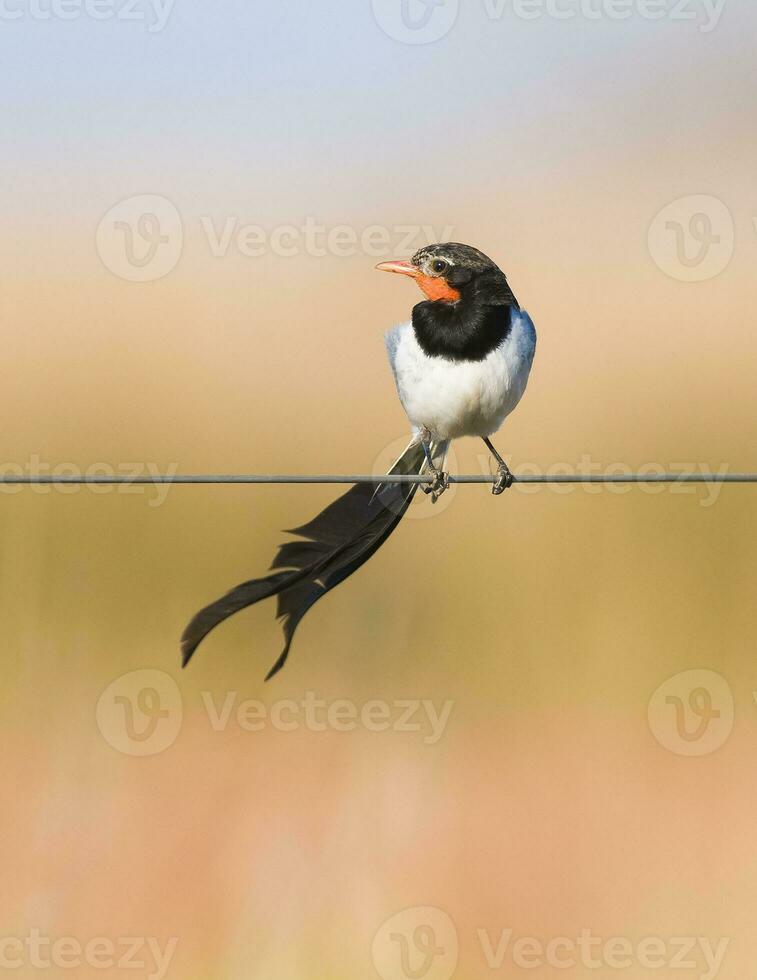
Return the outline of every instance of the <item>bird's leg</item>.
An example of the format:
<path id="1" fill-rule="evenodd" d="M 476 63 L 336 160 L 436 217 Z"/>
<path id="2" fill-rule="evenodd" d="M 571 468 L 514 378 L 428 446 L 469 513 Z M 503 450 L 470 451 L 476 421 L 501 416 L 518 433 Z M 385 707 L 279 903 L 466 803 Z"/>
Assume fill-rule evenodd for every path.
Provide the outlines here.
<path id="1" fill-rule="evenodd" d="M 430 445 L 431 439 L 431 433 L 425 426 L 421 431 L 420 436 L 429 471 L 433 479 L 429 484 L 421 484 L 421 488 L 425 494 L 432 494 L 432 503 L 436 503 L 439 498 L 449 486 L 449 478 L 448 474 L 438 469 L 434 463 Z"/>
<path id="2" fill-rule="evenodd" d="M 511 488 L 515 478 L 504 460 L 497 451 L 489 438 L 484 437 L 483 440 L 490 451 L 498 463 L 498 470 L 493 484 L 492 493 L 495 495 L 501 495 L 505 490 Z"/>

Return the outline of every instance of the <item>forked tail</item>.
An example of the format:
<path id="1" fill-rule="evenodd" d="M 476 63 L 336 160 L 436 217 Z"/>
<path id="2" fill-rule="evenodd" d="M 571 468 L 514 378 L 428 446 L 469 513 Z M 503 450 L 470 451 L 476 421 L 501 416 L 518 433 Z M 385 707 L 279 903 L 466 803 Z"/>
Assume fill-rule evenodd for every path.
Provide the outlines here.
<path id="1" fill-rule="evenodd" d="M 285 643 L 281 654 L 265 679 L 271 678 L 285 665 L 296 628 L 307 611 L 321 598 L 363 565 L 389 537 L 404 515 L 417 490 L 418 484 L 386 483 L 377 488 L 371 484 L 358 484 L 330 505 L 309 523 L 290 532 L 300 538 L 280 546 L 268 576 L 243 583 L 200 611 L 191 621 L 182 635 L 181 645 L 183 665 L 187 665 L 200 643 L 215 627 L 234 614 L 266 598 L 278 595 L 277 616 L 282 622 Z M 422 445 L 413 440 L 389 472 L 394 475 L 420 475 L 427 467 Z M 431 447 L 435 460 L 446 451 L 446 444 Z"/>

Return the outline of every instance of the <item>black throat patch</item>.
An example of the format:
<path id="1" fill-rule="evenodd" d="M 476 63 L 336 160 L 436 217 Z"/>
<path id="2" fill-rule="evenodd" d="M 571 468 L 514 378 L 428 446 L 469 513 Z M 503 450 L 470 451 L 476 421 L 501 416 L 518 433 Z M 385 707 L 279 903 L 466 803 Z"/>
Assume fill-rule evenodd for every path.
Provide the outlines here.
<path id="1" fill-rule="evenodd" d="M 429 356 L 443 357 L 455 361 L 482 361 L 506 339 L 512 328 L 512 305 L 482 305 L 463 302 L 454 304 L 427 301 L 421 303 L 413 308 L 412 321 L 415 335 L 421 349 Z"/>

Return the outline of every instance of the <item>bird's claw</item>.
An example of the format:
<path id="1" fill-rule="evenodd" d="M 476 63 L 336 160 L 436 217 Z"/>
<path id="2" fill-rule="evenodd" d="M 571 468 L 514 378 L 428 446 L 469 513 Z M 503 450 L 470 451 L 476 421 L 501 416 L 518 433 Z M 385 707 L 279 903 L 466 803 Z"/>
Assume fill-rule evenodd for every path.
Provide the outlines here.
<path id="1" fill-rule="evenodd" d="M 503 493 L 513 485 L 514 477 L 508 466 L 504 463 L 499 466 L 493 482 L 492 491 L 493 495 L 497 496 Z"/>
<path id="2" fill-rule="evenodd" d="M 449 474 L 435 469 L 430 471 L 431 482 L 420 485 L 425 495 L 432 495 L 432 503 L 436 503 L 440 497 L 449 487 Z"/>

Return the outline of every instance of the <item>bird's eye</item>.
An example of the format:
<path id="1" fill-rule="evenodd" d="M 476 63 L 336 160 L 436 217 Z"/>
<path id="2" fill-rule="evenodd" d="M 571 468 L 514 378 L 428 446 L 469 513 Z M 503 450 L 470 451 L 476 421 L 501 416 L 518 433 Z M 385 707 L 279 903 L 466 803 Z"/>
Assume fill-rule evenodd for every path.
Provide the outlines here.
<path id="1" fill-rule="evenodd" d="M 442 274 L 448 267 L 447 261 L 442 259 L 437 259 L 432 262 L 431 267 L 433 271 L 438 274 Z"/>

